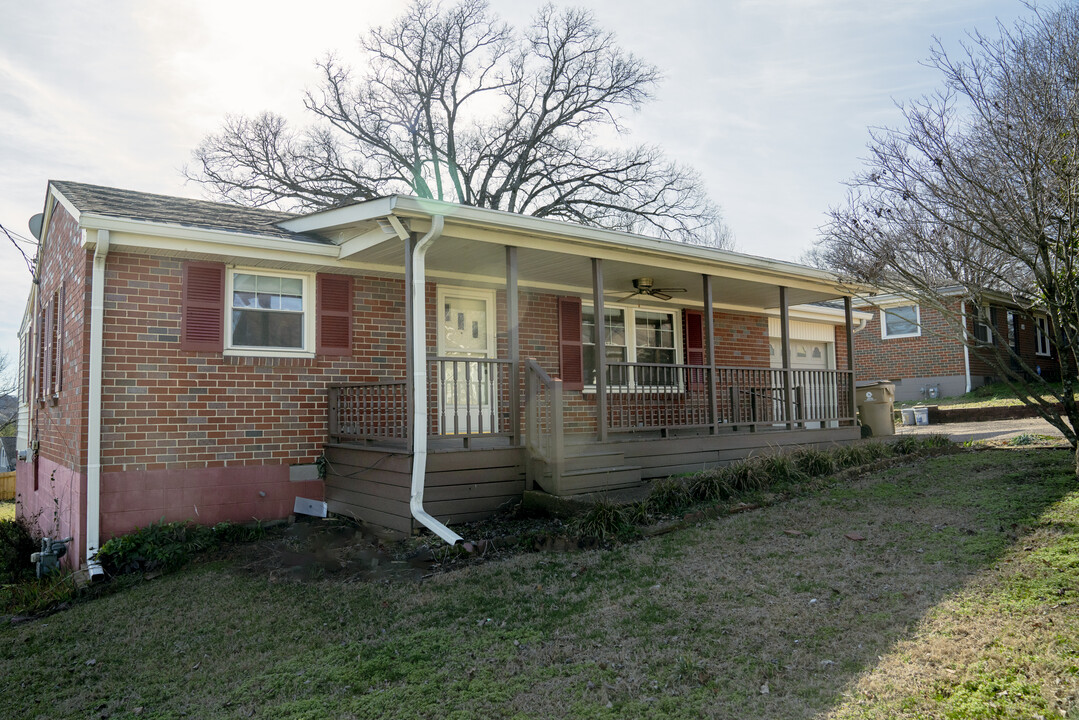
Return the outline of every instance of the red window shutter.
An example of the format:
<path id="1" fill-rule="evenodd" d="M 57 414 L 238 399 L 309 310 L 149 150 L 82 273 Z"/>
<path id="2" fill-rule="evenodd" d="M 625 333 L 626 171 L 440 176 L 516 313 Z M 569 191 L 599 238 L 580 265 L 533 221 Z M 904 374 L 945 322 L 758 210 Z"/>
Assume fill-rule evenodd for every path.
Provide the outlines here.
<path id="1" fill-rule="evenodd" d="M 50 316 L 47 304 L 40 308 L 37 331 L 36 344 L 36 357 L 34 378 L 36 386 L 36 398 L 41 401 L 45 399 L 47 391 L 47 380 L 45 376 L 47 372 L 47 339 L 49 335 L 48 320 Z"/>
<path id="2" fill-rule="evenodd" d="M 60 284 L 60 287 L 53 296 L 56 307 L 53 312 L 53 395 L 58 395 L 60 391 L 64 390 L 64 314 L 67 309 L 64 306 L 64 286 Z"/>
<path id="3" fill-rule="evenodd" d="M 186 262 L 183 269 L 181 349 L 187 351 L 222 352 L 224 345 L 225 269 L 224 264 L 201 262 Z"/>
<path id="4" fill-rule="evenodd" d="M 693 366 L 701 366 L 706 364 L 706 353 L 704 313 L 697 310 L 683 309 L 683 337 L 684 363 Z M 688 369 L 687 374 L 688 386 L 693 389 L 700 389 L 705 382 L 704 372 L 700 370 Z"/>
<path id="5" fill-rule="evenodd" d="M 558 298 L 560 372 L 564 390 L 583 390 L 582 317 L 582 302 L 580 298 L 572 297 L 562 297 Z"/>
<path id="6" fill-rule="evenodd" d="M 316 278 L 317 291 L 316 308 L 316 350 L 317 354 L 347 356 L 352 354 L 352 280 L 351 276 L 320 274 Z"/>
<path id="7" fill-rule="evenodd" d="M 705 358 L 704 315 L 702 311 L 686 309 L 683 312 L 683 335 L 685 364 L 690 365 L 707 365 Z"/>

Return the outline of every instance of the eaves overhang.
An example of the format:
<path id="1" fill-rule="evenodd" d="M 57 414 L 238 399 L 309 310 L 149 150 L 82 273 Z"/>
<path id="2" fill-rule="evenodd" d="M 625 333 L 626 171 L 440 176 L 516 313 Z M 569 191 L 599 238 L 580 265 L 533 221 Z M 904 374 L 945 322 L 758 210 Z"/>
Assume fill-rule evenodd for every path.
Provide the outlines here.
<path id="1" fill-rule="evenodd" d="M 838 297 L 871 289 L 842 282 L 834 273 L 789 262 L 635 234 L 586 226 L 574 223 L 409 196 L 395 195 L 313 213 L 280 223 L 279 227 L 292 231 L 328 235 L 352 226 L 361 226 L 391 215 L 400 219 L 415 233 L 426 232 L 434 215 L 445 217 L 444 236 L 541 249 L 572 255 L 624 260 L 631 256 L 641 261 L 673 269 L 693 268 L 716 276 L 737 275 L 775 284 L 834 293 Z"/>

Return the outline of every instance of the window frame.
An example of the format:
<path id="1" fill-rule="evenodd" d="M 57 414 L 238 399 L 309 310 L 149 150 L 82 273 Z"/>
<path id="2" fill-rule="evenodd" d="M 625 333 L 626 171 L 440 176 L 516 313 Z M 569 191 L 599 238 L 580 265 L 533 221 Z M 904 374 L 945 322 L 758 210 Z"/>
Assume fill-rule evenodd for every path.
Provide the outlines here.
<path id="1" fill-rule="evenodd" d="M 1051 340 L 1049 332 L 1049 319 L 1045 316 L 1042 315 L 1034 317 L 1035 333 L 1035 341 L 1036 355 L 1042 357 L 1052 357 L 1052 349 Z"/>
<path id="2" fill-rule="evenodd" d="M 993 345 L 996 341 L 997 331 L 995 326 L 996 316 L 995 308 L 991 306 L 984 308 L 985 309 L 975 306 L 975 311 L 972 317 L 972 329 L 971 336 L 975 344 L 984 346 Z M 984 339 L 979 336 L 979 328 L 984 328 L 987 337 Z"/>
<path id="3" fill-rule="evenodd" d="M 604 310 L 616 309 L 623 312 L 626 330 L 626 362 L 636 363 L 637 350 L 636 339 L 636 311 L 667 314 L 672 317 L 674 361 L 671 365 L 676 366 L 684 364 L 683 333 L 681 308 L 673 309 L 631 306 L 617 303 L 604 303 Z M 593 303 L 582 302 L 581 307 L 582 333 L 582 373 L 584 377 L 583 393 L 596 393 L 596 384 L 588 382 L 589 368 L 584 365 L 583 356 L 584 345 L 595 345 L 595 343 L 585 343 L 583 327 L 586 314 L 591 313 L 594 319 L 595 308 Z M 608 392 L 634 393 L 657 387 L 674 389 L 676 386 L 638 384 L 634 373 L 627 386 L 616 389 L 608 388 Z M 677 392 L 685 392 L 684 384 L 680 376 L 677 387 Z"/>
<path id="4" fill-rule="evenodd" d="M 881 338 L 885 340 L 903 338 L 920 337 L 922 333 L 920 311 L 920 305 L 917 303 L 909 302 L 905 303 L 880 307 L 881 319 Z M 889 333 L 887 319 L 889 311 L 899 308 L 906 308 L 913 307 L 915 317 L 914 322 L 916 331 L 907 333 Z"/>
<path id="5" fill-rule="evenodd" d="M 314 358 L 316 341 L 315 275 L 310 273 L 283 272 L 256 268 L 234 267 L 226 267 L 225 279 L 224 328 L 224 342 L 223 355 L 228 356 L 271 357 L 291 357 Z M 240 274 L 301 280 L 302 310 L 299 314 L 302 318 L 302 347 L 296 348 L 237 345 L 233 343 L 233 314 L 234 310 L 233 299 L 235 277 Z"/>

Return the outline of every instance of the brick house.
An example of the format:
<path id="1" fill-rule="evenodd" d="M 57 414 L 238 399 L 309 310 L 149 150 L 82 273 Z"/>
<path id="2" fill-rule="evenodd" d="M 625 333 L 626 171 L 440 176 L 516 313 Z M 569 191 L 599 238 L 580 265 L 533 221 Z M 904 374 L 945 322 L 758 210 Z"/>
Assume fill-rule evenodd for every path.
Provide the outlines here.
<path id="1" fill-rule="evenodd" d="M 889 380 L 896 383 L 896 400 L 910 401 L 958 395 L 999 380 L 999 372 L 987 359 L 990 353 L 1011 349 L 1017 357 L 1011 360 L 1011 367 L 1023 372 L 1019 358 L 1031 372 L 1056 381 L 1060 373 L 1056 350 L 1051 344 L 1048 323 L 1045 316 L 1025 310 L 1005 295 L 993 296 L 978 308 L 960 288 L 944 290 L 944 310 L 920 305 L 909 298 L 894 294 L 856 299 L 855 307 L 872 314 L 866 325 L 855 334 L 854 342 L 858 382 Z M 968 342 L 957 336 L 964 327 Z"/>
<path id="2" fill-rule="evenodd" d="M 299 498 L 325 502 L 329 510 L 403 533 L 425 525 L 451 543 L 458 537 L 446 524 L 484 517 L 532 488 L 561 495 L 616 488 L 790 444 L 829 444 L 859 437 L 853 414 L 853 323 L 864 319 L 829 273 L 794 264 L 514 214 L 395 196 L 300 215 L 57 181 L 49 183 L 41 226 L 37 278 L 23 322 L 20 449 L 28 450 L 16 470 L 21 509 L 53 534 L 73 536 L 76 564 L 107 538 L 162 519 L 209 523 L 285 517 Z"/>

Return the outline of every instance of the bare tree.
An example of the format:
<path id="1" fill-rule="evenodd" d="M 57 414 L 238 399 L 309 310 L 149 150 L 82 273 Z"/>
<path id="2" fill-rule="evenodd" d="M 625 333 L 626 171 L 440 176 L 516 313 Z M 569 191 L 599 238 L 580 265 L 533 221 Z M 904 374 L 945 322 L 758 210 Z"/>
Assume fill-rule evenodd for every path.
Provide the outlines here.
<path id="1" fill-rule="evenodd" d="M 590 12 L 544 6 L 527 28 L 519 32 L 492 15 L 485 0 L 464 0 L 445 8 L 429 0 L 417 0 L 389 26 L 372 28 L 360 41 L 365 63 L 358 73 L 331 55 L 318 63 L 322 84 L 305 95 L 305 106 L 316 118 L 315 124 L 295 130 L 278 114 L 226 118 L 223 130 L 202 140 L 185 175 L 210 187 L 217 197 L 249 205 L 312 209 L 399 192 L 471 205 L 729 247 L 732 240 L 696 171 L 665 159 L 654 145 L 606 146 L 600 141 L 625 135 L 624 113 L 637 110 L 648 99 L 661 76 L 657 68 L 618 48 L 613 35 L 598 28 Z"/>
<path id="2" fill-rule="evenodd" d="M 1033 406 L 1077 448 L 1076 351 L 1079 314 L 1079 8 L 1068 3 L 1053 11 L 1033 9 L 1033 15 L 1009 28 L 999 23 L 995 37 L 974 32 L 960 53 L 949 55 L 938 41 L 927 63 L 943 75 L 943 87 L 935 94 L 902 105 L 906 125 L 872 131 L 866 167 L 851 180 L 848 204 L 834 210 L 815 253 L 817 260 L 861 281 L 909 295 L 946 313 L 953 307 L 939 291 L 946 286 L 962 286 L 975 306 L 1003 293 L 1029 311 L 1046 314 L 1051 326 L 1051 340 L 1059 358 L 1063 385 L 1058 389 L 1041 378 L 1004 342 L 983 355 L 1024 402 Z M 951 310 L 952 336 L 974 342 L 964 331 L 966 320 Z"/>
<path id="3" fill-rule="evenodd" d="M 18 418 L 18 405 L 16 396 L 17 384 L 17 373 L 6 353 L 0 353 L 0 437 L 14 434 Z"/>

